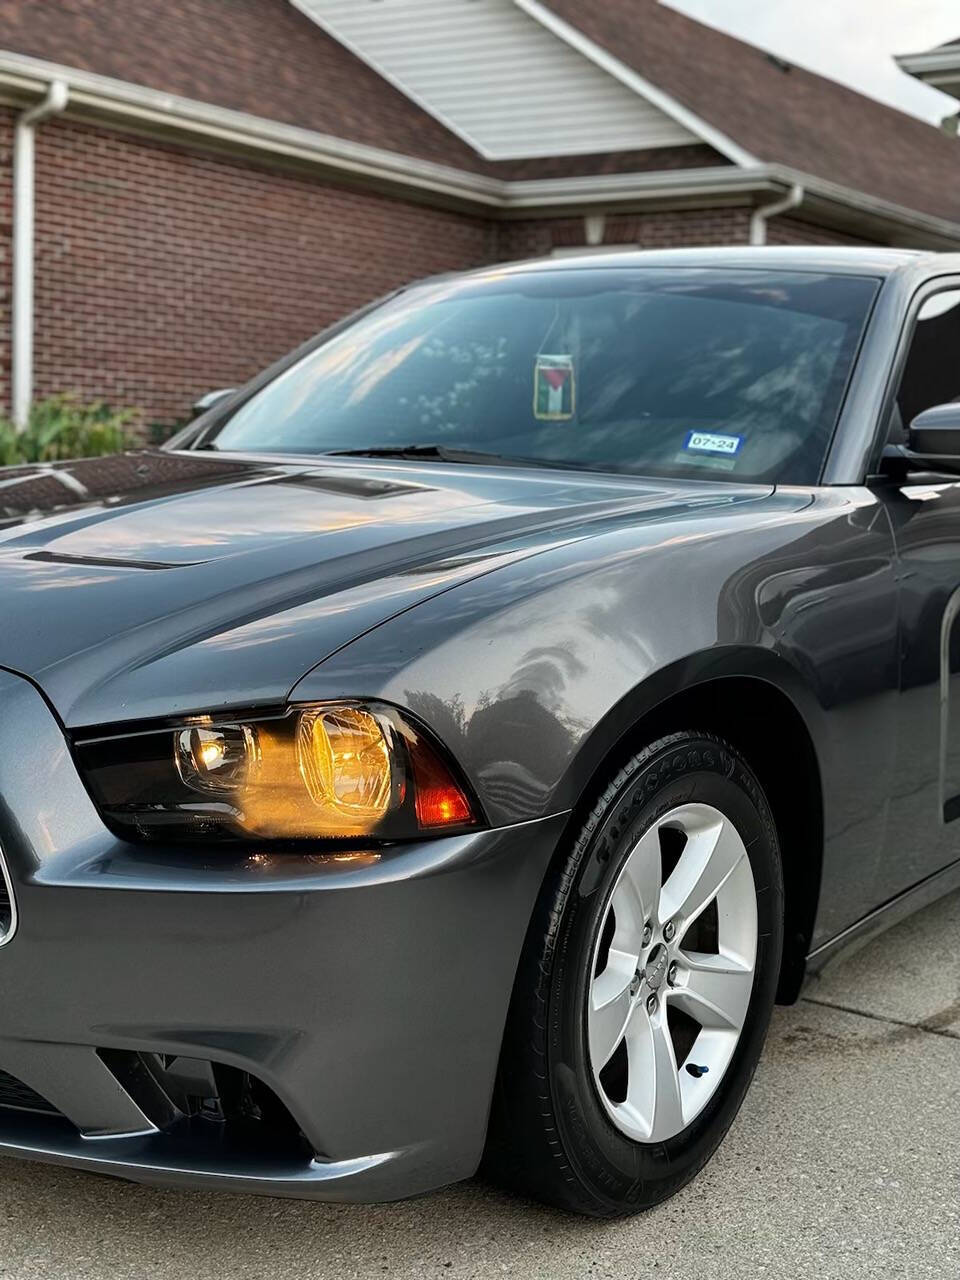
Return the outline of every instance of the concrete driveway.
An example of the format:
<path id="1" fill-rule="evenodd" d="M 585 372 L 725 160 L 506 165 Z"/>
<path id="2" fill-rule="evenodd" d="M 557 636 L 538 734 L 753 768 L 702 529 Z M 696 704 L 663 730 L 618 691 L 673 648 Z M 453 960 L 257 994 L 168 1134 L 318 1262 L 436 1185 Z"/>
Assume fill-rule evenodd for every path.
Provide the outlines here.
<path id="1" fill-rule="evenodd" d="M 779 1011 L 750 1097 L 719 1154 L 695 1183 L 671 1203 L 641 1218 L 610 1225 L 581 1221 L 519 1201 L 482 1184 L 466 1184 L 417 1201 L 375 1208 L 334 1207 L 286 1201 L 153 1190 L 44 1166 L 0 1162 L 0 1277 L 128 1278 L 294 1277 L 492 1277 L 697 1277 L 891 1277 L 960 1277 L 960 895 L 953 896 L 890 932 L 811 987 L 797 1007 Z"/>

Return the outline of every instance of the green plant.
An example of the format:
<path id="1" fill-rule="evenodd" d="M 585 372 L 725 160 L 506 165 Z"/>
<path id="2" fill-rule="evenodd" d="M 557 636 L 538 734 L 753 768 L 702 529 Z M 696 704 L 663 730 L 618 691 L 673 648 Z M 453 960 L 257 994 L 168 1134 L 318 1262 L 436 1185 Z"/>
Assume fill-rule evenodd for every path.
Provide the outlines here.
<path id="1" fill-rule="evenodd" d="M 147 424 L 144 431 L 145 437 L 149 444 L 155 446 L 161 445 L 191 422 L 193 418 L 186 417 L 176 419 L 171 422 L 162 422 L 154 421 Z"/>
<path id="2" fill-rule="evenodd" d="M 84 403 L 74 394 L 63 394 L 33 403 L 28 421 L 23 430 L 18 431 L 10 421 L 0 418 L 0 465 L 57 461 L 71 458 L 99 456 L 122 451 L 130 443 L 127 428 L 136 415 L 133 409 L 114 409 L 101 401 Z"/>

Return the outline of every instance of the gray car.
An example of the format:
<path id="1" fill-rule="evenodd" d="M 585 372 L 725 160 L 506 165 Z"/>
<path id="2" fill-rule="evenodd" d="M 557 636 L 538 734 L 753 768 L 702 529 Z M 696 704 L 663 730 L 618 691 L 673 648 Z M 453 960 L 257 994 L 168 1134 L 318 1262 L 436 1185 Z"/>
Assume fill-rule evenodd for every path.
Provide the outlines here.
<path id="1" fill-rule="evenodd" d="M 960 258 L 881 250 L 783 249 L 628 254 L 513 266 L 414 286 L 351 318 L 213 406 L 164 449 L 0 473 L 0 1151 L 139 1180 L 335 1200 L 375 1201 L 420 1193 L 485 1168 L 510 1186 L 571 1210 L 607 1217 L 648 1207 L 676 1191 L 706 1163 L 737 1113 L 759 1059 L 772 1007 L 841 949 L 960 884 L 960 485 Z"/>

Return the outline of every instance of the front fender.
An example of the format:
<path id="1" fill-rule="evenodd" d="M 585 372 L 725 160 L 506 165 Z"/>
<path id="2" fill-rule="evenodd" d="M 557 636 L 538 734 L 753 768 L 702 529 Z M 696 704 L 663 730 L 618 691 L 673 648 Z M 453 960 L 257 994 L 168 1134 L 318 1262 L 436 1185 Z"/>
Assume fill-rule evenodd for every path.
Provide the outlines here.
<path id="1" fill-rule="evenodd" d="M 368 632 L 320 664 L 293 689 L 294 701 L 373 696 L 410 709 L 439 734 L 471 780 L 493 826 L 570 810 L 618 740 L 649 711 L 678 691 L 720 676 L 753 676 L 776 685 L 797 708 L 811 735 L 823 784 L 823 890 L 814 946 L 870 908 L 879 861 L 885 856 L 887 818 L 895 767 L 898 683 L 897 580 L 892 534 L 882 508 L 866 488 L 781 491 L 761 502 L 694 513 L 652 525 L 618 527 L 465 583 Z"/>
<path id="2" fill-rule="evenodd" d="M 581 743 L 566 772 L 558 782 L 557 795 L 572 808 L 589 788 L 604 764 L 624 740 L 632 736 L 636 726 L 680 693 L 689 693 L 720 679 L 746 677 L 759 681 L 786 696 L 799 715 L 814 743 L 824 745 L 826 741 L 825 713 L 818 700 L 817 692 L 802 672 L 793 667 L 782 655 L 770 648 L 718 644 L 711 648 L 689 654 L 651 673 L 610 708 Z M 697 728 L 696 724 L 676 727 Z"/>
<path id="3" fill-rule="evenodd" d="M 572 807 L 599 762 L 628 727 L 670 693 L 716 675 L 756 675 L 773 680 L 814 714 L 819 692 L 799 672 L 817 665 L 783 644 L 784 621 L 800 592 L 809 594 L 816 547 L 808 545 L 822 525 L 805 519 L 811 494 L 794 492 L 743 507 L 713 508 L 652 526 L 627 526 L 545 552 L 526 564 L 510 565 L 428 601 L 349 644 L 316 667 L 292 690 L 293 701 L 373 696 L 410 709 L 435 730 L 460 762 L 494 825 L 531 819 Z"/>

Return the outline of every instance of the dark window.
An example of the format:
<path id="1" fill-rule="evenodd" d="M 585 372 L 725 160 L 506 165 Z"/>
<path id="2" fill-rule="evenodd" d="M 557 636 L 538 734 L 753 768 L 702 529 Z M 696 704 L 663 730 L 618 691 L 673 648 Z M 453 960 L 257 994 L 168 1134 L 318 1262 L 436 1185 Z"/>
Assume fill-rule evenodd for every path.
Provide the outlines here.
<path id="1" fill-rule="evenodd" d="M 815 484 L 833 433 L 863 328 L 879 283 L 871 278 L 796 272 L 608 267 L 512 271 L 418 287 L 388 302 L 314 350 L 242 405 L 204 446 L 236 451 L 304 454 L 423 445 L 497 454 L 546 466 L 569 466 L 657 475 Z"/>
<path id="2" fill-rule="evenodd" d="M 960 290 L 951 290 L 933 295 L 924 302 L 919 313 L 906 362 L 897 399 L 898 419 L 892 424 L 891 435 L 895 441 L 919 413 L 931 407 L 960 399 Z"/>

